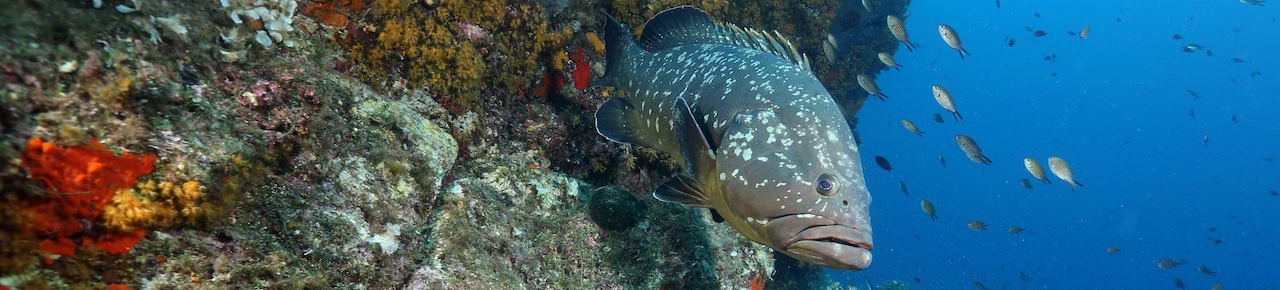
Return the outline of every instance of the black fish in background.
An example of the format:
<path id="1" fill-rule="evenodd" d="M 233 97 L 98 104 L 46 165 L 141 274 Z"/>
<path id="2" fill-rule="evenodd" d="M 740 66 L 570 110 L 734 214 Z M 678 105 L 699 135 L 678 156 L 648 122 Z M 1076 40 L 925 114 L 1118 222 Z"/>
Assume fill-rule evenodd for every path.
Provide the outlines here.
<path id="1" fill-rule="evenodd" d="M 936 113 L 934 115 L 934 121 L 941 124 L 942 123 L 944 123 L 944 120 L 940 114 Z"/>
<path id="2" fill-rule="evenodd" d="M 1047 35 L 1048 33 L 1042 30 L 1036 30 L 1033 34 L 1033 35 L 1038 38 Z"/>
<path id="3" fill-rule="evenodd" d="M 1231 61 L 1237 63 L 1241 63 L 1245 62 L 1245 61 L 1239 58 L 1232 58 Z"/>
<path id="4" fill-rule="evenodd" d="M 887 171 L 891 172 L 895 169 L 893 168 L 892 168 L 888 159 L 882 156 L 875 156 L 875 161 L 878 166 Z"/>
<path id="5" fill-rule="evenodd" d="M 1180 40 L 1184 38 L 1184 37 L 1179 34 L 1175 34 L 1171 37 L 1175 40 Z"/>
<path id="6" fill-rule="evenodd" d="M 1001 9 L 1001 7 L 1000 0 L 996 0 L 995 3 L 995 4 L 997 8 L 997 9 Z"/>
<path id="7" fill-rule="evenodd" d="M 939 161 L 940 163 L 944 168 L 948 166 L 946 164 L 945 157 L 943 155 L 939 155 Z"/>
<path id="8" fill-rule="evenodd" d="M 1016 39 L 1012 39 L 1012 38 L 1008 40 L 1008 45 L 1009 47 L 1013 47 L 1015 44 L 1016 43 Z"/>

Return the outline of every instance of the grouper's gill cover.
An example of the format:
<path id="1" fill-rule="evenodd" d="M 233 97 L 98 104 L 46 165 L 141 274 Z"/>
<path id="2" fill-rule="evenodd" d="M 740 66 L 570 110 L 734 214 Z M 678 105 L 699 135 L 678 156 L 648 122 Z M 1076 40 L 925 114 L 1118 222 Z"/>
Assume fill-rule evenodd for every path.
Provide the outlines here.
<path id="1" fill-rule="evenodd" d="M 780 36 L 713 22 L 702 10 L 687 6 L 663 11 L 648 22 L 638 42 L 610 16 L 606 31 L 606 76 L 596 85 L 613 87 L 623 96 L 609 100 L 596 112 L 598 132 L 612 141 L 648 147 L 667 152 L 685 167 L 683 172 L 658 188 L 653 195 L 660 200 L 714 209 L 735 229 L 750 239 L 798 259 L 830 268 L 860 270 L 870 265 L 872 240 L 868 209 L 870 197 L 863 179 L 861 163 L 850 129 L 831 96 L 808 69 L 808 61 Z"/>

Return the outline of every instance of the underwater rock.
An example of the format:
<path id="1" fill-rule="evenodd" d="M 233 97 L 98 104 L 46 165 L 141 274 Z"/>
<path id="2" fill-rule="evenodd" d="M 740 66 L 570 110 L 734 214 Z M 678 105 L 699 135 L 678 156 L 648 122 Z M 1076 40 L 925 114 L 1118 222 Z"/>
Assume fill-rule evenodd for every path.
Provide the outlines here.
<path id="1" fill-rule="evenodd" d="M 629 192 L 617 186 L 606 186 L 592 192 L 589 197 L 587 210 L 591 221 L 602 228 L 612 231 L 625 231 L 634 227 L 644 219 L 645 213 L 645 207 Z"/>

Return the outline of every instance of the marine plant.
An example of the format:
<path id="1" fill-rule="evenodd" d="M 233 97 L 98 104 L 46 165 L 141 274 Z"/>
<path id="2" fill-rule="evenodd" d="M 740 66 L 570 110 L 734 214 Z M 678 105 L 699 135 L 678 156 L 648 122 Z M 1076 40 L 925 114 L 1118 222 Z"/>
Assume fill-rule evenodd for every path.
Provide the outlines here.
<path id="1" fill-rule="evenodd" d="M 543 16 L 543 8 L 534 1 L 507 0 L 486 1 L 445 0 L 439 1 L 393 0 L 374 2 L 370 9 L 368 25 L 355 28 L 337 41 L 361 69 L 361 79 L 376 85 L 387 79 L 405 79 L 411 87 L 425 87 L 436 93 L 438 101 L 456 113 L 476 109 L 475 101 L 497 95 L 520 95 L 532 88 L 545 66 L 544 56 L 560 51 L 571 30 L 552 28 Z"/>

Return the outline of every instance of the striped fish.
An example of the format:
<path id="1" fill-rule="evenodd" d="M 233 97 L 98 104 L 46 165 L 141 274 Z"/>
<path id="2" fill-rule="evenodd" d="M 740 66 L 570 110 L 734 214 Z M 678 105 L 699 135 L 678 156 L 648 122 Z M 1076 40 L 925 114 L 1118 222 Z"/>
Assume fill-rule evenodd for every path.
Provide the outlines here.
<path id="1" fill-rule="evenodd" d="M 1051 182 L 1046 176 L 1043 166 L 1037 160 L 1033 158 L 1028 157 L 1024 159 L 1024 165 L 1029 172 L 1036 178 L 1042 181 L 1046 184 L 1051 184 Z"/>
<path id="2" fill-rule="evenodd" d="M 959 146 L 966 154 L 969 159 L 974 162 L 989 165 L 993 162 L 989 158 L 985 156 L 975 140 L 968 136 L 964 135 L 956 135 L 956 141 Z"/>
<path id="3" fill-rule="evenodd" d="M 597 131 L 611 141 L 648 147 L 670 154 L 683 170 L 652 193 L 660 201 L 710 209 L 744 237 L 802 261 L 835 269 L 862 270 L 871 263 L 872 235 L 869 212 L 870 195 L 864 180 L 861 160 L 851 129 L 829 93 L 811 71 L 807 58 L 776 32 L 764 32 L 712 21 L 703 11 L 688 5 L 660 12 L 645 24 L 641 37 L 633 40 L 629 31 L 610 16 L 605 29 L 606 73 L 597 86 L 612 86 L 619 95 L 603 104 L 596 113 Z"/>
<path id="4" fill-rule="evenodd" d="M 897 63 L 893 56 L 884 52 L 878 54 L 879 60 L 887 66 L 892 67 L 899 71 L 902 66 Z"/>
<path id="5" fill-rule="evenodd" d="M 901 122 L 904 128 L 907 130 L 920 136 L 922 136 L 925 134 L 911 121 L 906 119 L 902 119 Z"/>
<path id="6" fill-rule="evenodd" d="M 868 94 L 873 95 L 879 98 L 880 100 L 885 101 L 888 96 L 882 93 L 877 85 L 874 80 L 868 76 L 864 74 L 859 74 L 857 77 L 858 83 Z"/>
<path id="7" fill-rule="evenodd" d="M 896 16 L 892 15 L 887 15 L 887 25 L 890 30 L 892 34 L 896 39 L 900 41 L 907 47 L 909 51 L 914 51 L 915 46 L 911 42 L 907 33 L 905 29 L 905 25 L 902 19 Z"/>
<path id="8" fill-rule="evenodd" d="M 1049 160 L 1050 169 L 1058 178 L 1068 182 L 1069 186 L 1071 186 L 1072 191 L 1075 192 L 1074 186 L 1083 186 L 1082 184 L 1074 180 L 1073 174 L 1067 162 L 1061 158 L 1057 157 L 1050 157 Z"/>
<path id="9" fill-rule="evenodd" d="M 962 59 L 963 59 L 965 55 L 970 54 L 963 47 L 963 45 L 957 32 L 953 28 L 946 24 L 939 24 L 938 29 L 939 33 L 948 46 L 958 51 Z"/>
<path id="10" fill-rule="evenodd" d="M 837 59 L 836 58 L 838 43 L 832 34 L 827 34 L 826 39 L 823 43 L 823 53 L 825 57 L 829 63 L 835 63 Z"/>
<path id="11" fill-rule="evenodd" d="M 932 88 L 932 93 L 936 101 L 940 105 L 946 110 L 952 113 L 954 119 L 958 121 L 964 119 L 961 115 L 957 110 L 952 96 L 947 89 L 943 87 L 935 84 Z"/>

